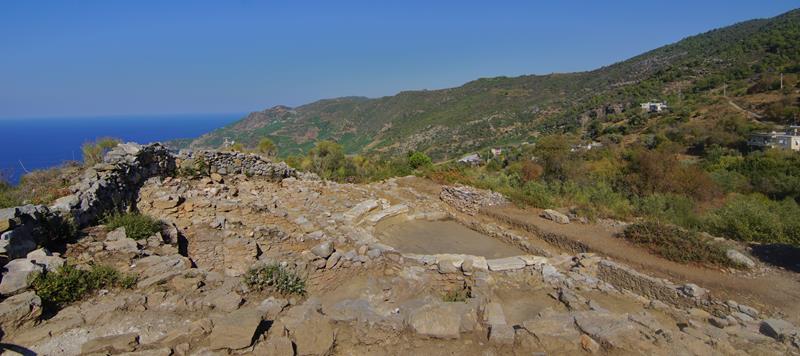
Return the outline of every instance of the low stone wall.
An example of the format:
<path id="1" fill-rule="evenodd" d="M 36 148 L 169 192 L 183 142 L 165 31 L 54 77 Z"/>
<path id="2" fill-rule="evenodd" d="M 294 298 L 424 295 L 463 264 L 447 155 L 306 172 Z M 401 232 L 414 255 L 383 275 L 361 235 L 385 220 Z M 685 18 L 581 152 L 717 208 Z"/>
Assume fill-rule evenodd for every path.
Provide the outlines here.
<path id="1" fill-rule="evenodd" d="M 158 143 L 142 146 L 135 143 L 127 143 L 119 145 L 106 154 L 104 161 L 86 170 L 80 182 L 71 187 L 72 194 L 57 200 L 50 208 L 70 215 L 80 227 L 98 219 L 108 211 L 117 210 L 128 210 L 136 200 L 139 189 L 146 180 L 152 177 L 171 175 L 175 173 L 175 159 L 165 147 Z"/>
<path id="2" fill-rule="evenodd" d="M 477 214 L 481 209 L 493 206 L 502 205 L 508 203 L 504 196 L 498 193 L 466 186 L 444 186 L 440 194 L 440 199 L 454 208 L 459 211 L 471 215 Z"/>
<path id="3" fill-rule="evenodd" d="M 294 177 L 298 177 L 298 172 L 283 162 L 274 162 L 267 160 L 256 154 L 248 154 L 237 152 L 225 152 L 206 150 L 191 151 L 187 150 L 182 150 L 177 157 L 178 163 L 180 167 L 196 167 L 198 163 L 202 162 L 210 173 L 216 173 L 222 175 L 227 175 L 242 174 L 250 176 L 258 176 L 265 177 L 272 180 L 279 181 L 286 178 Z"/>
<path id="4" fill-rule="evenodd" d="M 597 266 L 597 274 L 600 279 L 621 289 L 626 289 L 636 294 L 667 303 L 674 306 L 686 308 L 696 307 L 714 311 L 713 304 L 706 290 L 695 285 L 687 284 L 682 286 L 676 285 L 666 280 L 652 277 L 634 270 L 626 266 L 607 260 L 601 260 Z"/>
<path id="5" fill-rule="evenodd" d="M 482 209 L 480 212 L 485 215 L 493 218 L 497 220 L 528 232 L 534 235 L 552 245 L 575 254 L 593 252 L 588 246 L 580 242 L 572 240 L 561 234 L 545 232 L 543 231 L 533 224 L 502 214 L 495 213 L 488 209 Z"/>

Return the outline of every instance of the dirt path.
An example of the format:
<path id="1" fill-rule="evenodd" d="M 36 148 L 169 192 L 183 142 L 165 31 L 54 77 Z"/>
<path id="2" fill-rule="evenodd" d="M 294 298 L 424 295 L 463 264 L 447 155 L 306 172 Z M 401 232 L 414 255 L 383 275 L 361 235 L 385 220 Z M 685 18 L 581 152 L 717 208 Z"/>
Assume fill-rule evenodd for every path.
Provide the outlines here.
<path id="1" fill-rule="evenodd" d="M 729 273 L 714 269 L 693 265 L 681 264 L 664 259 L 614 236 L 617 230 L 598 224 L 582 224 L 574 223 L 563 225 L 538 217 L 541 210 L 532 208 L 523 209 L 511 205 L 500 208 L 493 208 L 489 219 L 506 221 L 518 226 L 529 225 L 525 230 L 557 235 L 570 242 L 585 246 L 591 251 L 607 256 L 624 263 L 643 273 L 657 277 L 666 278 L 676 283 L 694 283 L 711 290 L 714 295 L 721 299 L 733 299 L 766 311 L 780 312 L 787 319 L 796 324 L 800 322 L 800 274 L 768 266 L 756 276 L 749 276 Z M 410 186 L 421 192 L 438 195 L 442 186 L 426 179 L 412 178 L 404 178 L 401 184 Z"/>
<path id="2" fill-rule="evenodd" d="M 763 119 L 761 115 L 745 109 L 740 106 L 734 102 L 729 98 L 725 97 L 728 101 L 729 105 L 730 105 L 735 109 L 744 113 L 750 118 L 759 123 L 763 123 L 758 119 Z"/>

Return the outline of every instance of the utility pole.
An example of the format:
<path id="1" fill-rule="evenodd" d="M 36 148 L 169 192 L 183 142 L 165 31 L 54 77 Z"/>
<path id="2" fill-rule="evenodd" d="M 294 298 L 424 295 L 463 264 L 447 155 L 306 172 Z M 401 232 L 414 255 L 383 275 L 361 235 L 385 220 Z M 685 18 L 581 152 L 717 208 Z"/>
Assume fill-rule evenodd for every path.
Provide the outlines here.
<path id="1" fill-rule="evenodd" d="M 780 88 L 782 91 L 784 87 L 783 82 L 783 73 L 780 73 Z"/>

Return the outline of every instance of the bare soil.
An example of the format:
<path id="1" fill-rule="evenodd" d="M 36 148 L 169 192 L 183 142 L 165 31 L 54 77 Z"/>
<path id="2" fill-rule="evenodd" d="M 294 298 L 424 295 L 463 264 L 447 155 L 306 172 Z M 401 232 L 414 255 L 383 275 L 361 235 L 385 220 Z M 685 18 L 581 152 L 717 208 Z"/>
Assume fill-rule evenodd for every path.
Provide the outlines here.
<path id="1" fill-rule="evenodd" d="M 474 255 L 489 258 L 500 258 L 527 254 L 518 248 L 472 230 L 454 221 L 449 220 L 443 221 L 435 221 L 413 220 L 415 221 L 392 222 L 378 226 L 378 238 L 385 243 L 396 248 L 402 252 L 420 254 L 441 254 L 445 253 Z"/>

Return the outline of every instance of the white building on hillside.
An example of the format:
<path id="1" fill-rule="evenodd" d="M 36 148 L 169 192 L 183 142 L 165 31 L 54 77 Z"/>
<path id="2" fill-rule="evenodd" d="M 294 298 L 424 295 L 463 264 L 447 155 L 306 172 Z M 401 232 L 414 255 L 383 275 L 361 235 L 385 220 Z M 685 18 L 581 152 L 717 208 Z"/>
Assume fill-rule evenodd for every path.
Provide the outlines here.
<path id="1" fill-rule="evenodd" d="M 459 163 L 461 163 L 469 165 L 479 165 L 483 164 L 483 161 L 477 153 L 476 153 L 465 156 L 458 160 Z"/>
<path id="2" fill-rule="evenodd" d="M 654 100 L 650 102 L 642 103 L 641 106 L 642 110 L 649 113 L 657 113 L 667 109 L 668 107 L 666 102 L 658 102 Z"/>
<path id="3" fill-rule="evenodd" d="M 751 134 L 747 144 L 751 146 L 769 148 L 790 149 L 796 151 L 800 151 L 800 126 L 790 126 L 785 132 L 778 132 L 774 131 L 767 133 L 757 133 Z"/>

